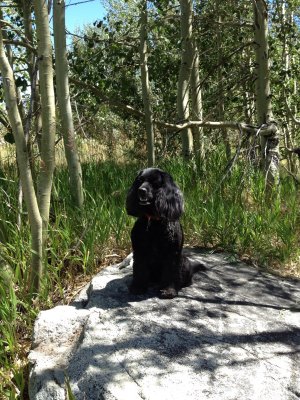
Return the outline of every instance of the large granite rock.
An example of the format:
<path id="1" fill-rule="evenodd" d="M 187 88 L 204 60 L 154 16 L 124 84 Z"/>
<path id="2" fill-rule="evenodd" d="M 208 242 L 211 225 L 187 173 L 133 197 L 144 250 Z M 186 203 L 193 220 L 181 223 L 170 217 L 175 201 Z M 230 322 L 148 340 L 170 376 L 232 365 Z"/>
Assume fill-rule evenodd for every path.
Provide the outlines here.
<path id="1" fill-rule="evenodd" d="M 159 300 L 153 290 L 143 296 L 134 296 L 127 293 L 132 271 L 131 266 L 121 269 L 115 265 L 107 268 L 95 277 L 71 306 L 59 306 L 39 314 L 35 324 L 32 350 L 29 357 L 32 365 L 30 377 L 30 398 L 35 400 L 68 399 L 71 391 L 77 400 L 128 400 L 147 399 L 151 400 L 252 399 L 273 399 L 287 400 L 300 398 L 300 282 L 296 280 L 286 280 L 260 272 L 256 269 L 222 254 L 214 254 L 189 251 L 191 258 L 201 260 L 207 269 L 195 275 L 193 285 L 181 291 L 179 297 L 171 300 Z"/>

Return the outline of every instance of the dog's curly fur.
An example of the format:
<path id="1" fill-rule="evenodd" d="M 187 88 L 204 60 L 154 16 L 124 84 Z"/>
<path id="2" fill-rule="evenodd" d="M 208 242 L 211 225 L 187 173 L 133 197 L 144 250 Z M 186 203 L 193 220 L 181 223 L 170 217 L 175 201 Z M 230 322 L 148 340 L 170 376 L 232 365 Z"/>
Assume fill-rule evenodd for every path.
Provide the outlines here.
<path id="1" fill-rule="evenodd" d="M 182 253 L 184 236 L 179 219 L 184 209 L 183 197 L 181 192 L 169 174 L 157 168 L 148 168 L 141 171 L 134 181 L 127 195 L 126 208 L 128 214 L 138 218 L 132 230 L 131 235 L 133 254 L 133 279 L 129 291 L 134 294 L 143 294 L 150 285 L 159 285 L 160 295 L 163 298 L 174 298 L 182 287 L 189 286 L 192 282 L 192 267 L 190 261 Z"/>

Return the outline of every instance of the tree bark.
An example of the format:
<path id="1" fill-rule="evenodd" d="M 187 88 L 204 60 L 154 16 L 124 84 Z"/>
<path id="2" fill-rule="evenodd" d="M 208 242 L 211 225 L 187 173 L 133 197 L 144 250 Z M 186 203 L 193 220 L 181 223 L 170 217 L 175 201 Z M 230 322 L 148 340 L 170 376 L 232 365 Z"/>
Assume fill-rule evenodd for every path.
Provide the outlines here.
<path id="1" fill-rule="evenodd" d="M 268 124 L 273 121 L 273 117 L 271 100 L 270 83 L 269 74 L 270 76 L 269 63 L 268 38 L 268 14 L 267 5 L 264 0 L 252 0 L 254 16 L 255 38 L 255 46 L 256 68 L 255 74 L 256 82 L 255 92 L 256 96 L 256 103 L 257 121 L 259 125 Z M 272 187 L 278 182 L 279 176 L 279 139 L 277 129 L 268 136 L 265 135 L 261 136 L 261 154 L 263 163 L 263 169 L 266 176 L 266 184 Z"/>
<path id="2" fill-rule="evenodd" d="M 0 24 L 0 65 L 4 91 L 5 101 L 9 119 L 16 145 L 18 167 L 29 218 L 31 229 L 31 246 L 32 250 L 31 263 L 31 288 L 34 293 L 38 293 L 42 274 L 42 221 L 39 210 L 33 182 L 31 172 L 23 126 L 17 103 L 18 103 L 17 93 L 12 69 L 4 50 L 1 21 Z M 1 15 L 0 19 L 3 19 Z"/>
<path id="3" fill-rule="evenodd" d="M 42 119 L 41 154 L 41 160 L 38 183 L 37 190 L 39 208 L 43 223 L 43 241 L 46 241 L 49 217 L 50 203 L 53 176 L 55 165 L 55 136 L 56 128 L 55 105 L 53 78 L 52 55 L 52 50 L 48 17 L 48 10 L 46 0 L 34 0 L 34 8 L 36 19 L 36 26 L 38 49 L 38 57 L 40 77 L 40 91 L 41 97 Z"/>
<path id="4" fill-rule="evenodd" d="M 185 121 L 189 119 L 189 90 L 193 60 L 192 28 L 193 10 L 192 0 L 180 0 L 181 18 L 180 16 L 181 36 L 181 64 L 179 74 L 177 96 L 177 109 L 179 121 Z M 182 140 L 183 156 L 186 160 L 190 159 L 193 153 L 193 143 L 192 132 L 190 128 L 186 128 L 181 131 Z"/>
<path id="5" fill-rule="evenodd" d="M 140 57 L 141 83 L 142 81 L 142 95 L 144 108 L 145 118 L 145 122 L 147 137 L 147 151 L 148 167 L 153 166 L 155 163 L 154 131 L 153 115 L 152 111 L 151 102 L 151 93 L 149 81 L 148 60 L 148 56 L 147 39 L 148 35 L 147 28 L 148 21 L 147 8 L 147 0 L 142 0 L 141 4 L 140 25 L 140 45 L 139 49 Z"/>
<path id="6" fill-rule="evenodd" d="M 65 4 L 64 0 L 54 0 L 53 9 L 53 17 L 54 39 L 56 64 L 55 62 L 57 98 L 62 128 L 62 133 L 66 158 L 68 167 L 70 183 L 70 190 L 73 201 L 76 206 L 82 208 L 84 200 L 82 182 L 82 172 L 76 142 L 70 98 L 68 72 L 68 65 L 66 45 L 65 24 Z"/>

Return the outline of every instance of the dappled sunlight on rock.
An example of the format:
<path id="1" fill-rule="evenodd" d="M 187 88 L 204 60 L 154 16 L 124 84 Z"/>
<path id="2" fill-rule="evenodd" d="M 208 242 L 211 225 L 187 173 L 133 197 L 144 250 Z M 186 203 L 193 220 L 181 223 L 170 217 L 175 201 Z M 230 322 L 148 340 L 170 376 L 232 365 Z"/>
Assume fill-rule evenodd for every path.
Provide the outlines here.
<path id="1" fill-rule="evenodd" d="M 31 399 L 44 399 L 48 398 L 65 399 L 65 376 L 68 377 L 72 391 L 76 399 L 149 399 L 153 400 L 174 399 L 186 400 L 197 399 L 296 399 L 300 392 L 299 372 L 300 362 L 300 283 L 296 280 L 287 280 L 263 273 L 243 263 L 230 260 L 229 255 L 207 253 L 194 250 L 185 250 L 189 256 L 202 262 L 207 269 L 195 275 L 193 285 L 180 291 L 179 297 L 169 300 L 160 300 L 154 287 L 142 296 L 133 296 L 128 292 L 132 271 L 129 258 L 121 270 L 117 264 L 109 267 L 93 278 L 90 284 L 70 306 L 60 306 L 48 311 L 41 312 L 36 322 L 33 346 L 30 356 L 32 366 L 30 382 Z"/>

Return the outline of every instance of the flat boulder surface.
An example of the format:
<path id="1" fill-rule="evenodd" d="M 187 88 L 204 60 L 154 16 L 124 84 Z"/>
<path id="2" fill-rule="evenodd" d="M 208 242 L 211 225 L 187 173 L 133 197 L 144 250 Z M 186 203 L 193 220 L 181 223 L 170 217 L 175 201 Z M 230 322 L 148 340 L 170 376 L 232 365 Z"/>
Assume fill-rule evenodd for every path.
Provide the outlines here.
<path id="1" fill-rule="evenodd" d="M 40 313 L 35 323 L 32 349 L 29 356 L 31 367 L 29 387 L 31 400 L 63 400 L 73 398 L 83 400 L 191 400 L 212 399 L 216 400 L 255 399 L 287 400 L 300 398 L 300 281 L 280 278 L 264 273 L 225 254 L 186 250 L 190 258 L 201 261 L 205 268 L 194 276 L 193 285 L 180 291 L 179 297 L 169 300 L 160 300 L 154 288 L 141 296 L 129 295 L 128 288 L 133 270 L 129 265 L 122 269 L 117 265 L 110 266 L 94 277 L 88 286 L 70 306 L 60 306 Z"/>

